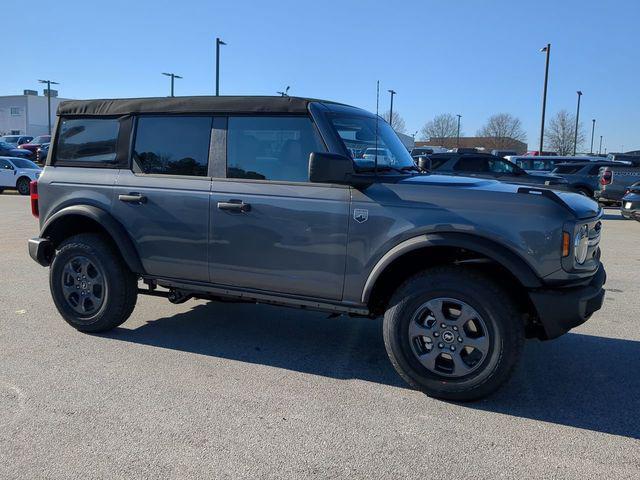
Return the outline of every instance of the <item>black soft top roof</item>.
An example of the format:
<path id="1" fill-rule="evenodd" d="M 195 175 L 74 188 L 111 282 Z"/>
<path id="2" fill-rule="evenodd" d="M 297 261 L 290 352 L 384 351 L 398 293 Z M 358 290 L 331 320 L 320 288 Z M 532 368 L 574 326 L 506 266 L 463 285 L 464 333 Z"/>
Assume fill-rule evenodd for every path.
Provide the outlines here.
<path id="1" fill-rule="evenodd" d="M 341 105 L 333 102 L 309 98 L 272 96 L 188 96 L 186 97 L 160 97 L 117 99 L 74 100 L 64 101 L 59 104 L 57 114 L 61 116 L 80 115 L 93 116 L 116 115 L 124 115 L 140 113 L 257 113 L 300 114 L 307 113 L 309 102 L 319 102 L 326 104 Z"/>

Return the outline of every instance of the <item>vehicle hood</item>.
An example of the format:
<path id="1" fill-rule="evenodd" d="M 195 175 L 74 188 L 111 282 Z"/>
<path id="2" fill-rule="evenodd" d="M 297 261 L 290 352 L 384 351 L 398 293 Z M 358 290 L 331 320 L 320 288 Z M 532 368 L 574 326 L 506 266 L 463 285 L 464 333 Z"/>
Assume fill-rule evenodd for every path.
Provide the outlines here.
<path id="1" fill-rule="evenodd" d="M 410 187 L 420 185 L 426 187 L 448 187 L 447 196 L 456 196 L 455 190 L 465 191 L 470 190 L 478 193 L 478 201 L 482 198 L 481 192 L 493 193 L 508 196 L 503 200 L 511 203 L 519 201 L 518 197 L 509 197 L 509 195 L 518 195 L 529 201 L 533 199 L 537 202 L 553 202 L 571 212 L 579 219 L 591 218 L 599 214 L 601 210 L 597 202 L 583 195 L 575 193 L 550 189 L 543 186 L 525 186 L 518 184 L 502 182 L 495 180 L 471 177 L 430 174 L 431 175 L 417 175 L 400 180 L 397 185 L 401 190 L 403 186 Z"/>

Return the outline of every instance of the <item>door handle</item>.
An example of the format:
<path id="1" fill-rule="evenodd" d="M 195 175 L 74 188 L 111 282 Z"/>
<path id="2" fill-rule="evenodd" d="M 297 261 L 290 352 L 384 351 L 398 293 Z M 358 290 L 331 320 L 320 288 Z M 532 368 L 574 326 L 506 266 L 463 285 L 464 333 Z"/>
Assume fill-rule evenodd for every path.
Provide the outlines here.
<path id="1" fill-rule="evenodd" d="M 141 194 L 131 192 L 133 193 L 125 194 L 120 194 L 118 197 L 119 200 L 123 202 L 132 203 L 143 204 L 147 202 L 147 197 Z"/>
<path id="2" fill-rule="evenodd" d="M 233 211 L 240 212 L 249 212 L 251 209 L 251 205 L 240 200 L 233 200 L 233 199 L 226 202 L 217 202 L 217 208 L 221 210 Z"/>

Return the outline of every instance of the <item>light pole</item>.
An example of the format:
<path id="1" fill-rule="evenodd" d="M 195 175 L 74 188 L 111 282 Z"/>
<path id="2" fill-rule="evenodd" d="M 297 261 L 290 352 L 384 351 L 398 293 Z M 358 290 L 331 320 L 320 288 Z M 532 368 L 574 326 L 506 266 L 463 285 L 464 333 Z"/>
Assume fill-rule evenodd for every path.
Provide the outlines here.
<path id="1" fill-rule="evenodd" d="M 577 91 L 578 98 L 577 105 L 576 121 L 575 126 L 574 142 L 573 153 L 574 157 L 576 154 L 577 145 L 578 133 L 579 120 L 580 106 L 580 102 L 582 94 L 582 92 L 581 91 Z"/>
<path id="2" fill-rule="evenodd" d="M 457 114 L 457 136 L 456 145 L 459 149 L 460 130 L 460 126 L 461 116 L 463 115 Z"/>
<path id="3" fill-rule="evenodd" d="M 51 100 L 50 102 L 51 94 L 51 86 L 52 84 L 57 85 L 59 85 L 59 83 L 51 80 L 38 80 L 39 83 L 46 84 L 47 86 L 47 100 L 48 122 L 48 133 L 50 136 L 52 131 L 51 124 Z"/>
<path id="4" fill-rule="evenodd" d="M 593 149 L 594 135 L 596 119 L 592 119 L 592 126 L 591 141 L 590 154 L 593 154 Z"/>
<path id="5" fill-rule="evenodd" d="M 549 43 L 539 51 L 546 52 L 545 77 L 544 82 L 543 95 L 542 110 L 541 127 L 540 140 L 539 153 L 541 156 L 543 152 L 544 138 L 544 128 L 545 122 L 546 104 L 547 94 L 548 78 L 551 44 Z"/>
<path id="6" fill-rule="evenodd" d="M 216 39 L 216 96 L 219 96 L 219 81 L 220 61 L 220 46 L 223 45 L 228 45 L 218 37 Z"/>
<path id="7" fill-rule="evenodd" d="M 161 74 L 171 78 L 170 95 L 172 97 L 174 97 L 174 81 L 177 77 L 177 79 L 182 79 L 183 77 L 173 73 L 164 73 L 164 72 Z"/>
<path id="8" fill-rule="evenodd" d="M 394 96 L 397 92 L 391 89 L 387 91 L 390 93 L 390 108 L 389 123 L 392 127 L 393 129 L 393 102 Z"/>
<path id="9" fill-rule="evenodd" d="M 601 134 L 600 139 L 600 141 L 598 154 L 600 155 L 601 153 L 602 147 L 602 143 L 603 137 Z"/>
<path id="10" fill-rule="evenodd" d="M 280 94 L 283 97 L 288 96 L 288 92 L 290 88 L 290 86 L 288 86 L 283 90 L 285 91 L 277 91 L 276 93 Z"/>

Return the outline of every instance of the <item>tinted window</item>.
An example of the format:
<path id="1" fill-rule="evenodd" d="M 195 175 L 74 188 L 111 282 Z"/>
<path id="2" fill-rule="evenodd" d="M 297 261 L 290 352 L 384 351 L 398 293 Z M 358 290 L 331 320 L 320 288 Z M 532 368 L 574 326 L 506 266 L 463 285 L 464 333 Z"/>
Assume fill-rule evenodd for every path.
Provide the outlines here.
<path id="1" fill-rule="evenodd" d="M 588 174 L 591 175 L 598 175 L 599 173 L 600 168 L 604 168 L 602 166 L 598 165 L 591 167 Z"/>
<path id="2" fill-rule="evenodd" d="M 56 151 L 56 161 L 67 162 L 86 162 L 99 163 L 116 161 L 116 146 L 119 127 L 118 119 L 68 119 L 61 122 Z"/>
<path id="3" fill-rule="evenodd" d="M 560 165 L 553 170 L 553 173 L 566 174 L 573 174 L 577 172 L 583 168 L 583 166 L 565 165 Z M 596 172 L 597 174 L 597 169 Z"/>
<path id="4" fill-rule="evenodd" d="M 29 160 L 14 158 L 16 159 L 12 159 L 13 164 L 18 168 L 31 169 L 37 169 L 41 168 Z"/>
<path id="5" fill-rule="evenodd" d="M 510 173 L 508 174 L 514 173 L 515 167 L 516 166 L 504 160 L 490 159 L 489 162 L 489 168 L 491 172 L 496 173 Z"/>
<path id="6" fill-rule="evenodd" d="M 133 157 L 138 166 L 143 173 L 198 176 L 207 176 L 208 157 L 212 122 L 212 117 L 164 116 L 162 117 L 142 117 L 138 118 Z"/>
<path id="7" fill-rule="evenodd" d="M 473 157 L 469 156 L 460 158 L 453 168 L 454 171 L 471 172 L 477 173 L 490 171 L 488 159 L 480 157 Z"/>
<path id="8" fill-rule="evenodd" d="M 279 180 L 303 182 L 308 181 L 308 162 L 310 153 L 325 150 L 323 145 L 310 119 L 306 117 L 230 117 L 228 122 L 227 145 L 227 177 L 235 178 Z"/>
<path id="9" fill-rule="evenodd" d="M 0 169 L 7 169 L 9 170 L 13 168 L 9 162 L 3 159 L 0 159 Z"/>

